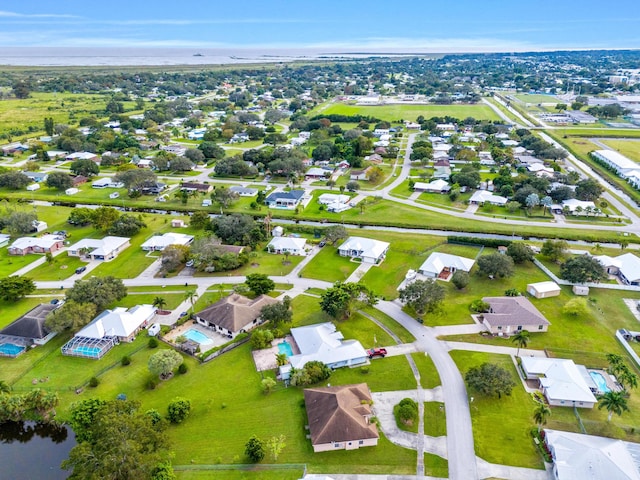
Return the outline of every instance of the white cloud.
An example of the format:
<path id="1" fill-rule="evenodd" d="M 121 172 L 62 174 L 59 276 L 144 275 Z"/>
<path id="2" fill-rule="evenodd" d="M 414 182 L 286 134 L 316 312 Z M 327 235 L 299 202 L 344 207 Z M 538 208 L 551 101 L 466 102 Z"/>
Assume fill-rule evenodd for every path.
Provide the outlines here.
<path id="1" fill-rule="evenodd" d="M 27 18 L 82 18 L 76 15 L 66 14 L 51 14 L 47 13 L 39 14 L 26 14 L 17 12 L 7 11 L 0 11 L 0 18 L 18 19 Z"/>

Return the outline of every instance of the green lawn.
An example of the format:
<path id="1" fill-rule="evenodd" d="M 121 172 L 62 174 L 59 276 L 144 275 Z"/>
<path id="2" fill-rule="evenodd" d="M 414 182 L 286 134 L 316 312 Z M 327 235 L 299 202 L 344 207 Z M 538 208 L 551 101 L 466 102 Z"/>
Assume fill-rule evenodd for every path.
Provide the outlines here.
<path id="1" fill-rule="evenodd" d="M 371 316 L 387 327 L 392 332 L 399 338 L 401 343 L 412 343 L 415 339 L 412 334 L 392 318 L 386 314 L 373 307 L 365 307 L 362 311 Z"/>
<path id="2" fill-rule="evenodd" d="M 300 272 L 300 276 L 306 278 L 313 278 L 330 282 L 345 281 L 361 263 L 352 262 L 349 257 L 343 257 L 338 254 L 337 247 L 326 245 L 320 251 Z"/>
<path id="3" fill-rule="evenodd" d="M 555 103 L 553 104 L 561 103 L 565 103 L 553 95 L 535 94 L 519 94 L 512 96 L 525 103 L 531 103 L 535 104 L 546 103 Z"/>
<path id="4" fill-rule="evenodd" d="M 426 475 L 438 478 L 448 478 L 448 461 L 436 455 L 425 453 L 424 455 L 425 475 Z"/>
<path id="5" fill-rule="evenodd" d="M 333 385 L 340 385 L 366 382 L 372 391 L 412 390 L 416 388 L 416 382 L 407 360 L 404 356 L 394 356 L 373 360 L 368 367 L 368 371 L 362 367 L 348 368 L 342 368 L 334 371 L 329 382 Z"/>
<path id="6" fill-rule="evenodd" d="M 36 306 L 42 303 L 49 303 L 52 299 L 61 297 L 47 296 L 42 297 L 29 297 L 21 299 L 17 301 L 12 301 L 0 300 L 0 312 L 2 313 L 0 316 L 0 329 L 12 322 Z M 33 295 L 40 295 L 42 292 L 36 291 Z"/>
<path id="7" fill-rule="evenodd" d="M 290 255 L 287 260 L 284 255 L 271 254 L 263 250 L 256 250 L 250 254 L 250 258 L 249 263 L 237 269 L 223 272 L 208 273 L 200 272 L 196 273 L 196 276 L 243 276 L 255 273 L 277 276 L 287 275 L 305 258 L 301 256 Z"/>
<path id="8" fill-rule="evenodd" d="M 446 417 L 444 409 L 444 404 L 440 402 L 425 402 L 424 407 L 424 415 L 425 435 L 437 437 L 446 435 Z"/>
<path id="9" fill-rule="evenodd" d="M 490 107 L 481 104 L 473 105 L 415 105 L 397 104 L 378 106 L 365 106 L 349 105 L 342 103 L 334 103 L 324 110 L 322 114 L 361 115 L 365 115 L 389 121 L 409 120 L 414 121 L 417 117 L 421 115 L 427 118 L 436 117 L 450 116 L 462 119 L 469 117 L 473 117 L 480 120 L 499 120 L 498 116 Z"/>
<path id="10" fill-rule="evenodd" d="M 53 258 L 53 262 L 50 264 L 46 262 L 29 272 L 28 276 L 38 281 L 47 281 L 64 280 L 74 275 L 77 268 L 86 265 L 86 262 L 82 261 L 79 257 L 74 257 L 68 256 L 66 252 L 64 252 Z"/>
<path id="11" fill-rule="evenodd" d="M 153 304 L 155 298 L 159 297 L 163 298 L 166 302 L 164 309 L 173 310 L 177 308 L 179 304 L 183 302 L 185 298 L 185 293 L 164 293 L 156 294 L 152 293 L 131 292 L 123 299 L 117 302 L 112 306 L 117 306 L 130 308 L 137 305 L 144 304 Z"/>
<path id="12" fill-rule="evenodd" d="M 435 366 L 430 356 L 425 353 L 412 353 L 411 356 L 420 373 L 420 383 L 423 388 L 430 389 L 437 387 L 441 384 L 439 375 Z"/>
<path id="13" fill-rule="evenodd" d="M 9 255 L 7 248 L 0 248 L 0 277 L 5 277 L 10 275 L 33 262 L 42 257 L 42 255 L 34 254 L 21 256 L 17 255 Z"/>
<path id="14" fill-rule="evenodd" d="M 535 448 L 529 432 L 534 425 L 531 418 L 535 403 L 531 396 L 527 394 L 521 385 L 510 356 L 461 351 L 452 351 L 451 355 L 463 376 L 471 367 L 480 365 L 486 362 L 497 364 L 511 372 L 513 379 L 517 384 L 510 396 L 503 396 L 500 400 L 496 397 L 487 397 L 471 392 L 467 393 L 474 398 L 470 406 L 472 420 L 476 455 L 489 462 L 500 464 L 532 468 L 543 468 L 542 459 Z"/>
<path id="15" fill-rule="evenodd" d="M 613 149 L 633 160 L 640 163 L 640 141 L 636 139 L 637 140 L 625 139 L 618 139 L 616 140 L 610 139 L 604 140 L 602 142 Z"/>
<path id="16" fill-rule="evenodd" d="M 206 480 L 223 478 L 226 480 L 297 480 L 303 477 L 303 469 L 281 469 L 265 470 L 258 465 L 254 467 L 246 470 L 215 469 L 209 470 L 175 470 L 176 476 L 179 480 Z M 189 465 L 185 468 L 193 468 L 193 465 Z"/>

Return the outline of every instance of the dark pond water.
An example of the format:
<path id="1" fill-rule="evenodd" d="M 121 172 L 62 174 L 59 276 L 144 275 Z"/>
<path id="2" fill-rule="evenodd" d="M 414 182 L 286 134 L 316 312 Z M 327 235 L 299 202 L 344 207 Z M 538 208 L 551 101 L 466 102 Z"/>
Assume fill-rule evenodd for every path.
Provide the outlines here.
<path id="1" fill-rule="evenodd" d="M 36 479 L 59 480 L 66 479 L 70 474 L 60 468 L 61 462 L 68 457 L 68 453 L 75 444 L 75 437 L 73 431 L 64 426 L 55 426 L 30 422 L 11 422 L 0 425 L 0 480 L 29 480 Z"/>

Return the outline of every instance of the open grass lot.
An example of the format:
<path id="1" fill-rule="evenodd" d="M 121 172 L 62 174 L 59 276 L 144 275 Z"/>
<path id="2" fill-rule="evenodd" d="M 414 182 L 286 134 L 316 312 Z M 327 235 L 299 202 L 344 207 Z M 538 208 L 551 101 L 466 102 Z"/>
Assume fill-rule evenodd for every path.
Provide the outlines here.
<path id="1" fill-rule="evenodd" d="M 383 329 L 366 317 L 357 312 L 352 314 L 348 320 L 342 321 L 334 321 L 339 331 L 343 333 L 345 339 L 354 339 L 359 341 L 365 349 L 377 346 L 386 346 L 395 344 L 392 338 Z"/>
<path id="2" fill-rule="evenodd" d="M 405 390 L 416 389 L 416 384 L 415 379 L 408 363 L 404 356 L 392 356 L 373 360 L 368 367 L 368 373 L 364 373 L 363 367 L 347 368 L 338 369 L 332 375 L 330 380 L 332 385 L 339 385 L 366 382 L 372 391 L 382 391 Z"/>
<path id="3" fill-rule="evenodd" d="M 436 437 L 446 435 L 446 418 L 444 408 L 444 404 L 440 402 L 425 402 L 424 409 L 425 407 L 424 414 L 425 434 Z"/>
<path id="4" fill-rule="evenodd" d="M 438 478 L 448 478 L 448 461 L 436 455 L 425 453 L 424 458 L 425 471 L 425 475 L 426 475 Z"/>
<path id="5" fill-rule="evenodd" d="M 28 99 L 8 99 L 0 101 L 0 133 L 10 132 L 16 130 L 27 131 L 29 127 L 37 127 L 37 131 L 44 131 L 43 121 L 45 117 L 53 117 L 55 123 L 68 124 L 72 114 L 77 118 L 94 115 L 105 118 L 104 110 L 108 101 L 108 97 L 104 95 L 61 93 L 51 93 L 31 92 Z M 126 110 L 133 110 L 134 102 L 123 102 Z"/>
<path id="6" fill-rule="evenodd" d="M 5 247 L 0 249 L 0 277 L 5 277 L 10 275 L 28 265 L 41 257 L 41 255 L 36 254 L 24 255 L 26 256 L 9 255 L 7 248 Z"/>
<path id="7" fill-rule="evenodd" d="M 253 273 L 257 273 L 269 275 L 287 275 L 305 258 L 301 256 L 290 255 L 287 260 L 284 255 L 271 254 L 263 250 L 258 250 L 251 253 L 249 263 L 237 269 L 223 272 L 216 272 L 212 273 L 198 272 L 195 276 L 225 276 L 248 275 Z"/>
<path id="8" fill-rule="evenodd" d="M 426 389 L 434 388 L 441 384 L 439 375 L 436 368 L 428 354 L 420 352 L 420 353 L 411 353 L 412 358 L 418 369 L 420 374 L 420 382 L 422 387 Z"/>
<path id="9" fill-rule="evenodd" d="M 579 127 L 574 127 L 570 128 L 566 128 L 549 131 L 547 133 L 556 137 L 572 136 L 606 138 L 640 138 L 640 129 L 633 129 L 631 128 L 627 129 L 605 128 Z"/>
<path id="10" fill-rule="evenodd" d="M 427 105 L 393 104 L 377 106 L 366 106 L 350 105 L 342 103 L 334 103 L 327 108 L 321 113 L 326 114 L 357 115 L 365 115 L 389 121 L 408 120 L 414 121 L 417 117 L 421 115 L 427 118 L 435 117 L 450 116 L 462 119 L 469 117 L 473 117 L 481 120 L 500 120 L 496 113 L 487 106 L 482 104 L 472 105 Z"/>
<path id="11" fill-rule="evenodd" d="M 306 278 L 312 278 L 330 282 L 345 281 L 361 263 L 356 262 L 352 262 L 350 258 L 340 256 L 336 247 L 327 244 L 300 272 L 300 276 Z"/>
<path id="12" fill-rule="evenodd" d="M 565 103 L 553 95 L 535 94 L 518 94 L 512 96 L 525 103 L 531 103 L 535 104 L 546 103 Z"/>
<path id="13" fill-rule="evenodd" d="M 392 318 L 384 313 L 372 307 L 365 307 L 362 311 L 377 320 L 392 332 L 399 338 L 401 343 L 412 343 L 415 339 L 412 334 Z"/>
<path id="14" fill-rule="evenodd" d="M 640 163 L 640 140 L 622 139 L 613 140 L 611 139 L 601 141 L 606 145 L 633 160 Z"/>
<path id="15" fill-rule="evenodd" d="M 136 293 L 129 293 L 126 297 L 114 303 L 113 307 L 117 306 L 129 308 L 142 304 L 153 304 L 155 298 L 159 297 L 163 298 L 166 302 L 164 309 L 173 310 L 185 299 L 185 294 L 181 293 L 164 293 L 160 294 L 135 292 Z"/>
<path id="16" fill-rule="evenodd" d="M 476 454 L 488 462 L 516 466 L 534 468 L 543 468 L 543 462 L 535 447 L 529 432 L 534 423 L 531 418 L 535 403 L 531 396 L 525 392 L 521 385 L 514 365 L 510 356 L 461 351 L 452 351 L 451 355 L 463 377 L 470 368 L 487 362 L 496 364 L 511 372 L 513 379 L 517 384 L 510 396 L 503 396 L 500 400 L 496 397 L 486 397 L 469 391 L 469 395 L 474 397 L 474 401 L 470 405 Z"/>
<path id="17" fill-rule="evenodd" d="M 38 281 L 47 281 L 64 280 L 74 275 L 77 268 L 86 265 L 86 262 L 82 261 L 79 257 L 69 257 L 65 251 L 53 258 L 53 262 L 49 264 L 46 262 L 27 273 L 26 275 Z"/>
<path id="18" fill-rule="evenodd" d="M 220 469 L 219 468 L 208 470 L 175 470 L 176 475 L 179 480 L 206 480 L 223 478 L 226 480 L 297 480 L 303 476 L 304 469 L 282 469 L 264 470 L 259 464 L 254 467 L 240 470 Z M 194 468 L 190 464 L 187 468 Z"/>

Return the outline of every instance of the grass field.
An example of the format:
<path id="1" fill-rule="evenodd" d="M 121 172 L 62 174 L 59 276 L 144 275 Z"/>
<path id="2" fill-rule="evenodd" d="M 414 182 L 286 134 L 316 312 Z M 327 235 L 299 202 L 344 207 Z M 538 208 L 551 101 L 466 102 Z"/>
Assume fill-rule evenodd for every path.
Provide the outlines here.
<path id="1" fill-rule="evenodd" d="M 71 257 L 66 254 L 66 251 L 54 257 L 51 264 L 46 262 L 32 270 L 27 275 L 37 281 L 47 281 L 64 280 L 74 275 L 77 268 L 87 264 L 78 257 Z"/>
<path id="2" fill-rule="evenodd" d="M 61 93 L 48 93 L 32 92 L 28 99 L 6 99 L 0 101 L 0 134 L 21 131 L 27 132 L 31 126 L 32 130 L 31 136 L 36 132 L 44 132 L 44 117 L 53 117 L 55 123 L 65 124 L 76 123 L 72 120 L 74 117 L 76 122 L 82 118 L 90 116 L 106 117 L 104 110 L 109 98 L 105 95 Z M 135 109 L 133 102 L 123 102 L 126 111 Z"/>
<path id="3" fill-rule="evenodd" d="M 5 277 L 10 275 L 28 265 L 41 257 L 41 255 L 35 254 L 20 256 L 9 255 L 7 248 L 0 248 L 0 277 Z"/>
<path id="4" fill-rule="evenodd" d="M 553 95 L 535 94 L 518 94 L 512 96 L 525 103 L 539 104 L 542 103 L 565 103 Z"/>
<path id="5" fill-rule="evenodd" d="M 497 364 L 510 372 L 516 385 L 510 396 L 503 396 L 500 400 L 496 397 L 488 397 L 472 392 L 468 393 L 475 398 L 470 406 L 472 421 L 476 454 L 488 462 L 516 466 L 534 468 L 543 468 L 543 462 L 537 451 L 529 434 L 530 428 L 534 426 L 531 416 L 536 403 L 525 391 L 520 384 L 515 367 L 509 356 L 461 351 L 452 351 L 451 355 L 463 376 L 471 367 L 480 365 L 486 362 Z"/>
<path id="6" fill-rule="evenodd" d="M 306 278 L 313 278 L 330 282 L 345 281 L 360 264 L 352 261 L 347 257 L 343 257 L 338 254 L 337 247 L 326 245 L 320 251 L 300 272 L 300 276 Z"/>
<path id="7" fill-rule="evenodd" d="M 607 139 L 605 140 L 601 140 L 604 144 L 633 160 L 640 163 L 640 140 L 622 139 L 612 140 L 614 139 Z"/>
<path id="8" fill-rule="evenodd" d="M 450 116 L 462 119 L 469 117 L 473 117 L 480 120 L 499 120 L 497 114 L 489 107 L 483 104 L 471 105 L 422 105 L 396 104 L 376 106 L 365 106 L 349 105 L 342 103 L 336 103 L 331 105 L 322 112 L 322 114 L 363 115 L 374 117 L 383 120 L 391 121 L 406 120 L 415 121 L 417 117 L 421 115 L 427 118 L 437 116 L 441 117 L 446 116 Z"/>

